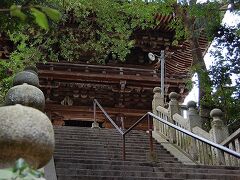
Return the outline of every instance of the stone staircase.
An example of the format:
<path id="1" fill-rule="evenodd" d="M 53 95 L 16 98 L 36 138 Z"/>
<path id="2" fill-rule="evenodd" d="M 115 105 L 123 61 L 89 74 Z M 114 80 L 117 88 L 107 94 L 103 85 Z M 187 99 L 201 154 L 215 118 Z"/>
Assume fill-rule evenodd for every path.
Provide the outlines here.
<path id="1" fill-rule="evenodd" d="M 127 135 L 126 136 L 126 160 L 122 162 L 122 139 L 119 133 L 114 129 L 93 129 L 85 127 L 74 127 L 63 126 L 54 128 L 55 132 L 56 146 L 55 148 L 54 159 L 56 170 L 58 180 L 95 180 L 99 179 L 110 180 L 120 180 L 162 179 L 172 179 L 176 180 L 181 179 L 209 179 L 240 180 L 240 167 L 214 166 L 192 165 L 184 165 L 180 162 L 172 155 L 160 144 L 154 141 L 154 150 L 157 155 L 150 159 L 149 152 L 149 139 L 148 134 L 143 131 L 134 130 Z"/>

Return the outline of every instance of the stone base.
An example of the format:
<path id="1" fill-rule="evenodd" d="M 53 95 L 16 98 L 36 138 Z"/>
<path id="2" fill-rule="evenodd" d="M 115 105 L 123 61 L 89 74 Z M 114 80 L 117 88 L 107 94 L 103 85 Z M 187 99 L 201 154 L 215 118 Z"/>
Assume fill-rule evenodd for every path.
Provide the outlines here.
<path id="1" fill-rule="evenodd" d="M 99 125 L 99 123 L 95 122 L 93 122 L 92 125 L 91 129 L 92 128 L 100 128 Z"/>
<path id="2" fill-rule="evenodd" d="M 152 152 L 148 151 L 147 154 L 147 160 L 153 163 L 157 163 L 158 161 L 157 154 L 154 152 Z"/>

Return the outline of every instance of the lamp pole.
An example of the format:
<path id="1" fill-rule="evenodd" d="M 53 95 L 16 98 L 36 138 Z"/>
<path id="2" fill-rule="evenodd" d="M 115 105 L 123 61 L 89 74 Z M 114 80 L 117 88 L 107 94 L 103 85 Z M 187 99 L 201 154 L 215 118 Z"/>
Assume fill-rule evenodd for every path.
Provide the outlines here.
<path id="1" fill-rule="evenodd" d="M 161 76 L 161 94 L 164 98 L 164 66 L 165 62 L 164 55 L 164 50 L 161 50 L 160 60 L 161 62 L 161 70 L 160 68 L 161 74 L 160 73 Z"/>
<path id="2" fill-rule="evenodd" d="M 165 71 L 164 73 L 165 66 L 164 68 L 165 64 L 165 59 L 164 50 L 161 50 L 160 53 L 161 53 L 160 56 L 157 55 L 150 52 L 149 54 L 148 52 L 148 57 L 151 61 L 155 61 L 156 57 L 158 59 L 157 66 L 156 65 L 157 69 L 159 64 L 161 66 L 160 71 L 161 71 L 160 73 L 161 89 L 161 94 L 164 99 L 164 77 Z"/>

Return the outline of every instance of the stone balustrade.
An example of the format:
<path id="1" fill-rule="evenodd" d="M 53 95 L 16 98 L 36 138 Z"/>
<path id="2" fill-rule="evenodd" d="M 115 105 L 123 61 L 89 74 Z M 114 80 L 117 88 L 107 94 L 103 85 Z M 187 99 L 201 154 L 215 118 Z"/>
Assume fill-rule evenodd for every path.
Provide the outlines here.
<path id="1" fill-rule="evenodd" d="M 227 127 L 223 122 L 221 118 L 223 114 L 220 109 L 213 109 L 210 114 L 212 118 L 211 127 L 209 133 L 202 129 L 202 123 L 201 118 L 198 113 L 196 103 L 192 101 L 187 103 L 187 118 L 184 118 L 180 113 L 180 106 L 178 100 L 177 102 L 178 94 L 174 92 L 169 94 L 170 101 L 167 109 L 163 107 L 163 103 L 160 103 L 159 96 L 160 92 L 156 90 L 161 88 L 154 88 L 153 107 L 153 113 L 157 115 L 164 120 L 165 120 L 182 128 L 194 133 L 199 136 L 211 141 L 215 143 L 221 144 L 233 150 L 238 152 L 240 151 L 239 138 L 240 130 L 234 133 L 234 135 L 230 136 L 229 135 Z M 211 146 L 207 144 L 193 138 L 173 128 L 170 128 L 165 124 L 155 120 L 154 125 L 154 132 L 159 134 L 170 142 L 174 144 L 180 149 L 186 153 L 190 158 L 196 162 L 202 164 L 231 165 L 240 166 L 239 159 L 238 159 Z"/>

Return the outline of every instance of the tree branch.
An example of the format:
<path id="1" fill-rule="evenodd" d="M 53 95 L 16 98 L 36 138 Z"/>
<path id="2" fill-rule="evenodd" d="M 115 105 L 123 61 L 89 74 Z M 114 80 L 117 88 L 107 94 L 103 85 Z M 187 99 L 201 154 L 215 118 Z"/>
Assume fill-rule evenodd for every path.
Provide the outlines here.
<path id="1" fill-rule="evenodd" d="M 0 12 L 6 12 L 10 11 L 10 9 L 0 9 Z"/>

